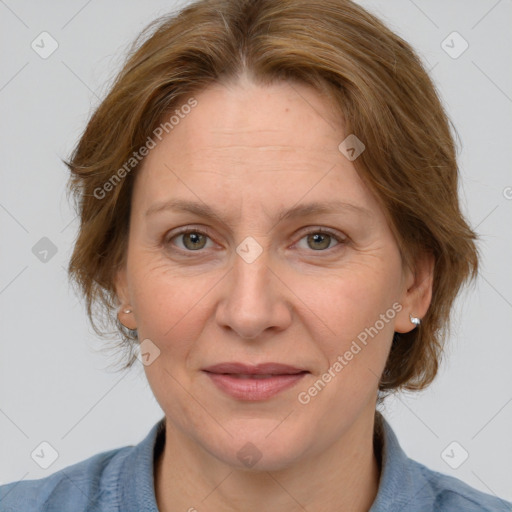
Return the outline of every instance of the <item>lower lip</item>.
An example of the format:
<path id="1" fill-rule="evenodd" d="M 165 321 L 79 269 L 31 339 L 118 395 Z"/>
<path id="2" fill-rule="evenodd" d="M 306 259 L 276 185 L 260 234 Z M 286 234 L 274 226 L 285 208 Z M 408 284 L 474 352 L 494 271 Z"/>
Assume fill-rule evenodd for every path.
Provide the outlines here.
<path id="1" fill-rule="evenodd" d="M 284 375 L 276 375 L 271 377 L 259 379 L 255 378 L 238 378 L 228 374 L 218 374 L 209 372 L 205 372 L 220 390 L 236 399 L 256 401 L 268 399 L 293 386 L 301 380 L 308 372 L 296 374 Z"/>

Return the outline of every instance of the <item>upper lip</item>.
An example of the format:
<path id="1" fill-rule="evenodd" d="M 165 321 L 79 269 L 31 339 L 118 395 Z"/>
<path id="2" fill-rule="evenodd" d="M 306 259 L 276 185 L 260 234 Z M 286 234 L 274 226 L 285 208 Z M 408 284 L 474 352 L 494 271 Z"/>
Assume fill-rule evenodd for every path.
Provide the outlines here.
<path id="1" fill-rule="evenodd" d="M 271 375 L 296 374 L 308 371 L 301 368 L 274 362 L 263 363 L 255 365 L 236 362 L 225 362 L 203 368 L 203 371 L 219 374 L 231 374 L 254 375 Z"/>

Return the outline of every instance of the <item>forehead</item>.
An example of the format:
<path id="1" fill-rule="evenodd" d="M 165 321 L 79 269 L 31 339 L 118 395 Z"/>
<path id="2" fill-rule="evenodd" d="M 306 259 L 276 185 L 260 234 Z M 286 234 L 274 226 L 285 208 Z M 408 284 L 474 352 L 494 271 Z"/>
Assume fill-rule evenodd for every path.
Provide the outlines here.
<path id="1" fill-rule="evenodd" d="M 262 86 L 243 79 L 236 83 L 213 85 L 194 97 L 198 104 L 174 126 L 150 152 L 138 174 L 134 200 L 147 208 L 153 204 L 174 197 L 198 200 L 227 208 L 249 203 L 255 207 L 262 206 L 268 211 L 273 205 L 290 206 L 302 198 L 317 202 L 327 199 L 350 199 L 364 203 L 371 199 L 352 163 L 340 153 L 338 147 L 345 137 L 342 120 L 335 117 L 333 105 L 311 87 L 295 83 L 283 82 Z"/>

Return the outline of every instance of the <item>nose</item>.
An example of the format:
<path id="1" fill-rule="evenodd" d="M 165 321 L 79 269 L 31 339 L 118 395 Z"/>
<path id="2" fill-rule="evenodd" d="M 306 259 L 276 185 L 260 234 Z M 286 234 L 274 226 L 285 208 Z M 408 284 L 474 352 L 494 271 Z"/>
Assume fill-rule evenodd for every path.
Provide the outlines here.
<path id="1" fill-rule="evenodd" d="M 225 285 L 222 289 L 223 296 L 218 304 L 216 312 L 216 322 L 224 329 L 229 329 L 235 332 L 240 338 L 252 340 L 265 337 L 268 333 L 275 333 L 284 330 L 290 325 L 292 318 L 292 310 L 289 298 L 290 291 L 279 277 L 278 273 L 269 267 L 268 251 L 264 250 L 256 260 L 249 263 L 237 254 L 235 255 L 233 267 L 225 278 Z"/>

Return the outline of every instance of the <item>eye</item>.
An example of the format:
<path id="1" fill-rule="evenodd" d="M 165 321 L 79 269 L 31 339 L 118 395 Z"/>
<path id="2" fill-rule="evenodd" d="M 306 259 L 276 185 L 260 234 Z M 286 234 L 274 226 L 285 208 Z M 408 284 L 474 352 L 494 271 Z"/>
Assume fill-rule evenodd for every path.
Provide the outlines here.
<path id="1" fill-rule="evenodd" d="M 207 244 L 210 239 L 209 233 L 196 228 L 186 228 L 174 234 L 166 239 L 165 244 L 169 244 L 174 240 L 180 240 L 181 244 L 173 242 L 182 252 L 199 252 L 203 249 L 208 248 Z M 299 241 L 305 240 L 307 245 L 301 248 L 310 249 L 317 252 L 326 252 L 327 249 L 333 249 L 333 240 L 335 243 L 334 247 L 345 244 L 345 238 L 331 231 L 324 228 L 317 228 L 306 233 Z"/>
<path id="2" fill-rule="evenodd" d="M 183 245 L 176 244 L 178 248 L 186 252 L 193 252 L 198 251 L 205 248 L 209 238 L 208 234 L 200 230 L 193 228 L 188 228 L 175 234 L 167 239 L 165 243 L 169 243 L 173 240 L 181 240 Z"/>
<path id="3" fill-rule="evenodd" d="M 317 230 L 311 231 L 301 238 L 299 242 L 306 239 L 307 248 L 311 249 L 314 251 L 324 251 L 327 249 L 332 248 L 331 244 L 334 240 L 338 243 L 333 246 L 341 245 L 345 242 L 344 238 L 328 230 L 324 229 L 315 229 Z"/>

